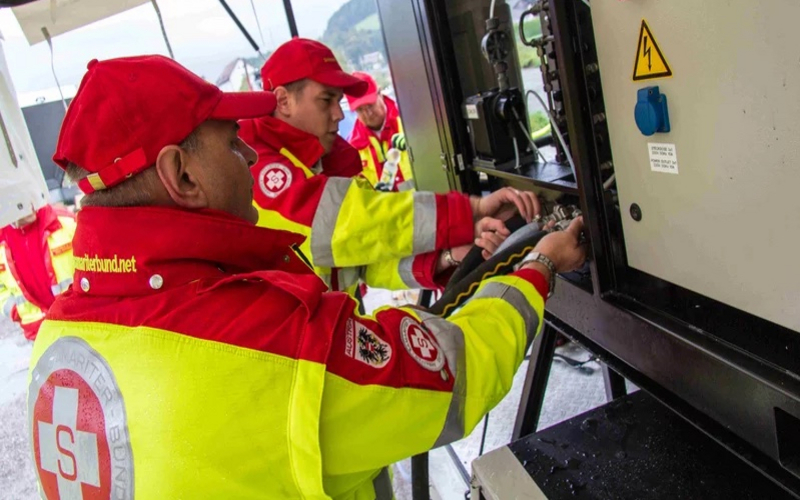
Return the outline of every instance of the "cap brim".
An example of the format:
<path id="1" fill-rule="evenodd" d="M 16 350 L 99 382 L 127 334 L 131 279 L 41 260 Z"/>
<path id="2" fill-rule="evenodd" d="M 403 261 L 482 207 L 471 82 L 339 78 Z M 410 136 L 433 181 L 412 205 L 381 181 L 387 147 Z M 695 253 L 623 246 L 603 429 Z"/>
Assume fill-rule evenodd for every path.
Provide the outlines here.
<path id="1" fill-rule="evenodd" d="M 324 85 L 337 88 L 341 88 L 347 96 L 358 98 L 364 96 L 368 90 L 368 83 L 343 71 L 329 71 L 312 75 L 310 78 Z"/>
<path id="2" fill-rule="evenodd" d="M 350 110 L 355 111 L 360 107 L 364 105 L 369 105 L 373 104 L 378 101 L 379 92 L 372 92 L 374 93 L 369 93 L 359 98 L 351 98 L 348 95 L 348 103 Z"/>
<path id="3" fill-rule="evenodd" d="M 276 99 L 273 93 L 268 91 L 253 91 L 251 92 L 229 92 L 223 93 L 222 97 L 210 115 L 208 119 L 227 120 L 237 121 L 241 119 L 256 118 L 272 114 L 276 106 Z"/>

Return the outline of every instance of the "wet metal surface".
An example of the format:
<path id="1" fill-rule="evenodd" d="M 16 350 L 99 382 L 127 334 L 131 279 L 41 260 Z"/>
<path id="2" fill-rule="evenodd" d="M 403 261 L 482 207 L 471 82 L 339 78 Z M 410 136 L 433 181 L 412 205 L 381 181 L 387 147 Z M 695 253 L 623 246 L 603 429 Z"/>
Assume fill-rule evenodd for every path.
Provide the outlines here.
<path id="1" fill-rule="evenodd" d="M 644 392 L 640 391 L 510 444 L 510 449 L 549 499 L 699 499 L 772 499 L 793 498 Z"/>

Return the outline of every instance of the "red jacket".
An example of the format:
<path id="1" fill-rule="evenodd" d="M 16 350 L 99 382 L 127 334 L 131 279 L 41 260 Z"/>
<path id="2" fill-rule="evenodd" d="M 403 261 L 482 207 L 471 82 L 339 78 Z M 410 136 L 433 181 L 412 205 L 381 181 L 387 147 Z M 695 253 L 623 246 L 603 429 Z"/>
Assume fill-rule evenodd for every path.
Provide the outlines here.
<path id="1" fill-rule="evenodd" d="M 66 210 L 58 210 L 46 205 L 37 211 L 35 221 L 21 229 L 10 225 L 0 229 L 0 251 L 4 252 L 0 262 L 6 262 L 10 276 L 0 277 L 0 281 L 11 283 L 12 295 L 16 296 L 16 305 L 10 310 L 10 318 L 21 325 L 24 335 L 29 339 L 34 339 L 44 314 L 52 304 L 56 296 L 72 283 L 72 249 L 71 242 L 74 231 L 74 215 Z"/>
<path id="2" fill-rule="evenodd" d="M 32 353 L 31 398 L 32 451 L 41 441 L 57 448 L 56 436 L 36 435 L 37 423 L 57 411 L 74 416 L 79 409 L 92 408 L 77 419 L 82 433 L 113 424 L 131 431 L 114 433 L 115 441 L 99 436 L 95 452 L 108 458 L 111 443 L 130 459 L 113 472 L 135 481 L 137 491 L 162 489 L 171 498 L 187 476 L 196 484 L 240 498 L 258 498 L 259 491 L 305 492 L 310 496 L 344 496 L 363 486 L 374 496 L 373 480 L 378 469 L 414 454 L 460 439 L 505 395 L 530 343 L 541 326 L 547 283 L 539 273 L 529 270 L 487 281 L 464 308 L 446 320 L 409 308 L 387 308 L 368 318 L 355 313 L 356 302 L 342 293 L 323 293 L 325 285 L 290 251 L 302 238 L 286 232 L 258 228 L 223 213 L 158 207 L 112 208 L 85 207 L 79 214 L 75 239 L 76 269 L 74 286 L 58 298 L 48 314 Z M 52 353 L 72 353 L 80 339 L 91 348 L 92 364 L 83 357 L 63 356 L 73 372 L 55 371 Z M 57 491 L 57 473 L 43 470 L 36 450 L 33 454 L 43 488 Z M 52 396 L 52 387 L 77 387 L 76 406 Z M 87 404 L 105 393 L 120 406 Z M 227 438 L 239 455 L 220 461 Z M 217 405 L 213 420 L 204 418 L 203 403 Z M 237 368 L 249 364 L 251 371 L 228 370 L 235 358 Z M 101 468 L 101 477 L 107 486 L 113 475 Z M 284 484 L 274 478 L 275 469 L 281 469 Z M 264 431 L 254 437 L 245 435 L 254 428 Z M 180 393 L 169 380 L 182 381 Z M 227 378 L 228 391 L 218 390 Z M 173 466 L 152 467 L 171 460 Z"/>
<path id="3" fill-rule="evenodd" d="M 354 284 L 358 278 L 366 278 L 367 283 L 380 288 L 438 288 L 433 273 L 439 251 L 470 243 L 473 239 L 472 215 L 468 197 L 459 193 L 436 195 L 429 193 L 377 193 L 362 180 L 338 179 L 325 174 L 333 171 L 343 174 L 361 170 L 357 151 L 339 139 L 333 153 L 326 155 L 317 138 L 273 117 L 241 121 L 240 137 L 259 153 L 258 162 L 250 169 L 256 181 L 255 202 L 260 214 L 259 226 L 291 230 L 309 237 L 303 250 L 332 289 L 344 289 Z"/>
<path id="4" fill-rule="evenodd" d="M 5 241 L 9 268 L 14 278 L 17 282 L 26 299 L 41 309 L 46 310 L 50 307 L 55 299 L 51 289 L 52 285 L 57 284 L 55 273 L 51 261 L 47 239 L 49 235 L 63 228 L 57 215 L 68 216 L 62 213 L 57 214 L 51 206 L 46 205 L 37 211 L 36 221 L 22 228 L 16 228 L 11 225 L 3 227 L 0 241 Z"/>
<path id="5" fill-rule="evenodd" d="M 301 161 L 307 165 L 314 165 L 321 160 L 321 173 L 330 177 L 342 177 L 351 178 L 359 175 L 361 171 L 361 162 L 358 152 L 345 140 L 338 136 L 337 137 L 330 152 L 325 154 L 323 149 L 317 138 L 291 127 L 281 130 L 281 135 L 289 140 L 293 146 L 292 150 L 302 151 Z M 267 160 L 261 157 L 262 152 L 266 153 L 268 149 L 257 147 L 265 142 L 265 138 L 275 133 L 274 129 L 267 120 L 250 119 L 239 121 L 240 127 L 239 136 L 259 153 L 259 164 Z M 280 141 L 270 141 L 279 151 L 280 147 Z"/>

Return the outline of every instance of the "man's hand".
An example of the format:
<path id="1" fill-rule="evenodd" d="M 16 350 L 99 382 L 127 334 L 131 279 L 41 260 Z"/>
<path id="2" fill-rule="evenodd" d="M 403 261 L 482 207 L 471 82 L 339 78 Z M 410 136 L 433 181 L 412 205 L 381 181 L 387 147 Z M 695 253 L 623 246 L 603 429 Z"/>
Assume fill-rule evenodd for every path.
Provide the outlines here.
<path id="1" fill-rule="evenodd" d="M 534 252 L 538 252 L 549 258 L 555 266 L 558 273 L 569 272 L 580 268 L 586 260 L 586 248 L 580 244 L 580 235 L 584 227 L 583 218 L 579 217 L 574 220 L 566 230 L 554 232 L 544 237 L 534 248 Z M 526 264 L 522 267 L 530 267 L 540 271 L 548 269 L 544 266 L 535 262 Z M 544 276 L 549 276 L 549 270 Z"/>
<path id="2" fill-rule="evenodd" d="M 483 249 L 482 255 L 485 260 L 490 258 L 497 249 L 510 234 L 510 232 L 502 221 L 498 219 L 490 217 L 485 217 L 478 221 L 475 226 L 475 245 Z"/>
<path id="3" fill-rule="evenodd" d="M 541 205 L 535 193 L 524 191 L 520 191 L 509 187 L 505 187 L 483 198 L 477 197 L 471 197 L 470 199 L 473 211 L 473 217 L 475 221 L 486 217 L 493 217 L 502 221 L 507 220 L 518 212 L 529 223 L 533 220 L 535 216 L 541 214 Z"/>

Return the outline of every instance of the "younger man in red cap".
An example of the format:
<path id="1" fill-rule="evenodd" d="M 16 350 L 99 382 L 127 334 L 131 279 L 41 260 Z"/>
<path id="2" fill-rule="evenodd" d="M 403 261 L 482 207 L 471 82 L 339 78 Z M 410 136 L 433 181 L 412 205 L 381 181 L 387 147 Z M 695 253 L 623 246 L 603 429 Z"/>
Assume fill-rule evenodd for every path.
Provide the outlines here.
<path id="1" fill-rule="evenodd" d="M 463 437 L 505 395 L 531 341 L 540 327 L 551 274 L 580 266 L 585 253 L 578 243 L 579 221 L 569 231 L 545 237 L 535 249 L 553 261 L 531 261 L 511 276 L 488 280 L 459 312 L 445 320 L 411 308 L 383 309 L 374 318 L 357 315 L 354 300 L 342 293 L 323 293 L 326 287 L 292 251 L 303 236 L 253 226 L 258 216 L 252 205 L 252 181 L 248 167 L 256 162 L 256 153 L 238 138 L 236 120 L 271 113 L 276 103 L 272 93 L 225 94 L 166 57 L 144 56 L 92 62 L 65 116 L 54 158 L 86 192 L 74 239 L 75 283 L 50 309 L 32 350 L 27 405 L 33 457 L 43 498 L 215 498 L 228 499 L 349 498 L 392 498 L 386 465 Z"/>
<path id="2" fill-rule="evenodd" d="M 381 94 L 376 82 L 368 73 L 354 72 L 354 76 L 366 82 L 368 86 L 367 92 L 361 97 L 346 96 L 350 109 L 356 112 L 358 119 L 348 140 L 359 152 L 363 167 L 361 174 L 374 186 L 378 189 L 394 191 L 406 191 L 414 188 L 413 175 L 407 149 L 403 126 L 397 105 L 394 100 Z M 384 171 L 388 159 L 387 154 L 391 149 L 395 149 L 400 153 L 395 172 Z"/>
<path id="3" fill-rule="evenodd" d="M 540 210 L 535 195 L 510 189 L 501 190 L 483 199 L 455 193 L 444 195 L 429 193 L 379 193 L 362 180 L 328 177 L 327 173 L 339 143 L 338 124 L 344 118 L 340 104 L 343 94 L 361 98 L 368 90 L 367 83 L 343 71 L 329 48 L 316 41 L 296 38 L 280 46 L 265 63 L 261 71 L 264 88 L 275 93 L 277 105 L 271 116 L 241 122 L 240 136 L 258 152 L 259 160 L 251 169 L 256 184 L 255 197 L 260 226 L 285 229 L 307 236 L 303 251 L 332 290 L 346 290 L 362 279 L 372 286 L 389 289 L 436 288 L 442 285 L 442 270 L 458 262 L 448 251 L 476 242 L 490 254 L 508 233 L 502 221 L 518 209 L 530 221 Z M 336 154 L 335 159 L 352 162 L 360 172 L 361 164 L 355 151 L 344 143 L 353 155 Z"/>

